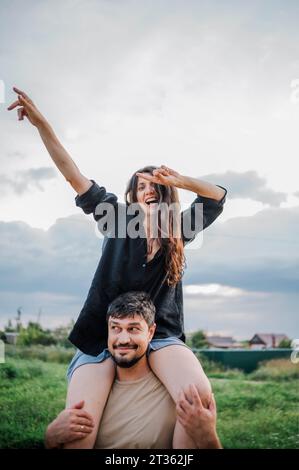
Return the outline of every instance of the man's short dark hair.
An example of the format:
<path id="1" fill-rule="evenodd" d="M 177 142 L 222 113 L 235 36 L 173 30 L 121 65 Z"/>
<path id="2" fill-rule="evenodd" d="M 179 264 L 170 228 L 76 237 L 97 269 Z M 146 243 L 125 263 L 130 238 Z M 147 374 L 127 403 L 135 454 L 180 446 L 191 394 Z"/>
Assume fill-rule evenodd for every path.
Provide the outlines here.
<path id="1" fill-rule="evenodd" d="M 146 292 L 138 291 L 131 291 L 120 295 L 109 304 L 106 317 L 108 323 L 109 317 L 118 318 L 133 317 L 135 313 L 142 317 L 146 322 L 149 327 L 154 324 L 156 310 L 154 305 L 150 297 Z"/>

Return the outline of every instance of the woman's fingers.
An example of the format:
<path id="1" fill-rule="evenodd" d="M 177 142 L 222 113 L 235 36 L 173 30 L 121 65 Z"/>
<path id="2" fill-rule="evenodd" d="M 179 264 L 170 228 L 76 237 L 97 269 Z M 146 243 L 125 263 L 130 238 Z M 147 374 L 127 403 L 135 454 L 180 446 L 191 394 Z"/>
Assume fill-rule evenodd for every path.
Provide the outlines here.
<path id="1" fill-rule="evenodd" d="M 25 108 L 20 107 L 22 108 L 18 108 L 17 111 L 18 116 L 18 120 L 22 120 L 24 119 L 23 114 L 23 109 Z"/>
<path id="2" fill-rule="evenodd" d="M 148 181 L 152 181 L 153 180 L 153 176 L 148 174 L 149 173 L 141 173 L 137 172 L 136 175 L 148 180 Z"/>
<path id="3" fill-rule="evenodd" d="M 17 93 L 23 97 L 27 100 L 30 101 L 30 99 L 27 94 L 16 87 L 13 87 L 13 90 Z"/>
<path id="4" fill-rule="evenodd" d="M 168 176 L 171 174 L 171 173 L 168 168 L 162 166 L 161 169 L 161 170 L 163 173 L 164 174 Z"/>
<path id="5" fill-rule="evenodd" d="M 171 173 L 172 170 L 166 166 L 165 165 L 161 165 L 161 168 L 168 172 L 169 173 Z"/>
<path id="6" fill-rule="evenodd" d="M 21 95 L 18 95 L 19 102 L 23 105 L 30 105 L 30 107 L 32 103 L 28 99 Z"/>
<path id="7" fill-rule="evenodd" d="M 161 168 L 165 169 L 168 173 L 168 174 L 173 176 L 177 176 L 179 175 L 178 172 L 177 172 L 174 170 L 164 165 L 161 165 Z"/>
<path id="8" fill-rule="evenodd" d="M 26 93 L 16 87 L 13 87 L 13 89 L 18 95 L 18 99 L 20 104 L 27 105 L 32 108 L 34 107 L 34 103 Z M 18 102 L 15 102 L 14 105 L 17 105 Z"/>
<path id="9" fill-rule="evenodd" d="M 16 108 L 18 106 L 23 106 L 23 108 L 19 108 L 18 110 L 17 109 L 19 118 L 20 118 L 20 113 L 19 111 L 22 110 L 27 107 L 30 110 L 34 109 L 33 108 L 33 104 L 32 102 L 28 102 L 22 95 L 18 95 L 18 100 L 12 103 L 7 109 L 8 110 L 12 110 Z M 22 113 L 25 115 L 27 114 Z"/>
<path id="10" fill-rule="evenodd" d="M 169 174 L 166 170 L 162 168 L 159 168 L 153 171 L 153 175 L 157 176 L 161 175 L 166 176 L 170 175 Z"/>
<path id="11" fill-rule="evenodd" d="M 20 105 L 20 103 L 18 99 L 17 101 L 13 102 L 7 109 L 7 110 L 11 110 L 15 108 L 16 106 Z"/>
<path id="12" fill-rule="evenodd" d="M 29 112 L 32 111 L 32 112 L 36 111 L 36 109 L 32 101 L 26 101 L 28 100 L 23 97 L 24 96 L 18 95 L 20 103 L 24 106 L 25 110 L 26 108 Z"/>
<path id="13" fill-rule="evenodd" d="M 141 173 L 137 172 L 136 175 L 145 179 L 153 183 L 158 184 L 167 185 L 171 184 L 168 178 L 160 172 L 156 174 L 152 175 L 147 173 Z"/>

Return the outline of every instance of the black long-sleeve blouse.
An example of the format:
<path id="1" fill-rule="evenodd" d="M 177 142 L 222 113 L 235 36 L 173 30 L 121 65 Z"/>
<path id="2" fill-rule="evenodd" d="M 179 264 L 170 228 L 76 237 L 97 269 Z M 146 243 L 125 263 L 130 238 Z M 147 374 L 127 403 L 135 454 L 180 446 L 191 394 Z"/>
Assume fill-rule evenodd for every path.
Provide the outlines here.
<path id="1" fill-rule="evenodd" d="M 86 354 L 97 355 L 107 347 L 107 341 L 108 333 L 106 321 L 106 314 L 109 303 L 122 293 L 129 291 L 144 291 L 149 293 L 154 302 L 156 309 L 156 329 L 154 338 L 162 338 L 174 336 L 185 342 L 184 327 L 182 281 L 178 282 L 175 286 L 168 286 L 165 277 L 165 255 L 159 250 L 151 261 L 147 262 L 147 240 L 143 237 L 132 238 L 127 236 L 125 237 L 105 237 L 103 244 L 102 254 L 84 305 L 76 322 L 69 336 L 71 342 Z M 100 218 L 96 209 L 99 203 L 110 203 L 115 209 L 117 213 L 124 208 L 124 204 L 118 203 L 116 195 L 107 192 L 105 188 L 99 186 L 92 180 L 93 184 L 83 195 L 75 197 L 76 204 L 87 214 L 92 214 L 97 222 Z M 202 230 L 209 226 L 222 212 L 226 197 L 227 189 L 217 185 L 225 190 L 225 196 L 219 201 L 198 195 L 187 211 L 182 212 L 181 216 L 182 220 L 188 218 L 192 226 L 195 215 L 195 203 L 202 203 Z M 193 240 L 183 237 L 184 244 Z M 128 216 L 127 223 L 133 216 Z"/>

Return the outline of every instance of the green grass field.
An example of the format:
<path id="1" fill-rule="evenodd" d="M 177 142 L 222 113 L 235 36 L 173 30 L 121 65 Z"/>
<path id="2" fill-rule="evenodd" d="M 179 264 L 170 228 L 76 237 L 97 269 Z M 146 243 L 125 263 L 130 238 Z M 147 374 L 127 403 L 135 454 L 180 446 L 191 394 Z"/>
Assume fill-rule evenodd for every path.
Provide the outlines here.
<path id="1" fill-rule="evenodd" d="M 207 371 L 212 383 L 217 403 L 218 413 L 218 432 L 224 448 L 299 448 L 299 418 L 298 408 L 299 386 L 299 367 L 286 360 L 269 361 L 249 376 L 234 370 L 226 371 L 209 366 Z M 66 364 L 36 359 L 32 353 L 28 359 L 21 359 L 19 354 L 10 353 L 5 364 L 0 364 L 0 448 L 43 448 L 43 435 L 46 426 L 64 406 L 66 390 L 66 382 L 65 378 Z M 64 362 L 60 353 L 59 360 Z"/>

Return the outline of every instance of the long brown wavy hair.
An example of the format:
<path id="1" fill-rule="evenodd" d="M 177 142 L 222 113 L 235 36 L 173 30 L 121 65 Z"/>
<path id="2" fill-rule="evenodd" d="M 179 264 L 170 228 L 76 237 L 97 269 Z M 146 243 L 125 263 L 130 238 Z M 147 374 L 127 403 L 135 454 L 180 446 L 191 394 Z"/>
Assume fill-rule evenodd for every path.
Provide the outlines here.
<path id="1" fill-rule="evenodd" d="M 147 252 L 150 253 L 154 240 L 157 240 L 159 246 L 165 254 L 165 267 L 167 275 L 167 282 L 169 286 L 174 286 L 181 280 L 185 266 L 185 261 L 183 241 L 181 237 L 174 237 L 173 230 L 173 214 L 170 209 L 168 219 L 168 233 L 169 237 L 166 238 L 161 236 L 161 222 L 159 218 L 158 238 L 148 240 L 148 245 L 151 249 Z M 125 199 L 127 206 L 131 203 L 137 203 L 137 193 L 138 179 L 137 172 L 153 174 L 153 171 L 159 167 L 154 166 L 147 166 L 134 173 L 128 183 L 125 193 Z M 167 203 L 169 205 L 173 203 L 179 203 L 179 198 L 177 189 L 173 186 L 167 186 L 158 184 L 154 184 L 155 188 L 159 196 L 159 202 Z"/>

